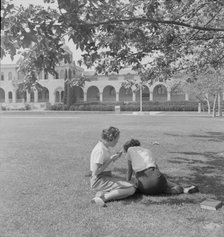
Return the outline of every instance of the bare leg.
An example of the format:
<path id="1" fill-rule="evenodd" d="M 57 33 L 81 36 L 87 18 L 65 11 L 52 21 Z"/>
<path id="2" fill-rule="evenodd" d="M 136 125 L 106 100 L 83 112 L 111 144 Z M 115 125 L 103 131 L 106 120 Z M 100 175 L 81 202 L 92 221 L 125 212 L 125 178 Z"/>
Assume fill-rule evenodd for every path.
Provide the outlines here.
<path id="1" fill-rule="evenodd" d="M 180 185 L 178 185 L 167 180 L 167 187 L 165 191 L 166 194 L 180 194 L 184 192 L 184 188 Z"/>
<path id="2" fill-rule="evenodd" d="M 127 187 L 129 188 L 114 190 L 110 192 L 104 193 L 103 197 L 101 198 L 106 202 L 112 200 L 117 200 L 125 198 L 134 194 L 136 190 L 134 187 Z"/>

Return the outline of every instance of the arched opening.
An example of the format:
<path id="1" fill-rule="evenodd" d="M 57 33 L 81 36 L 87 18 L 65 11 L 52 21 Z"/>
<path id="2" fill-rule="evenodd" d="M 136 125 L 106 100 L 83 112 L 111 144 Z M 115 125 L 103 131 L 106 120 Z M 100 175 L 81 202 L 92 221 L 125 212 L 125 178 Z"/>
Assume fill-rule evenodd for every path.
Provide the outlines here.
<path id="1" fill-rule="evenodd" d="M 61 92 L 57 91 L 55 93 L 55 102 L 58 103 L 60 102 L 60 93 Z"/>
<path id="2" fill-rule="evenodd" d="M 1 87 L 0 89 L 0 103 L 6 102 L 5 101 L 5 92 Z"/>
<path id="3" fill-rule="evenodd" d="M 64 91 L 61 91 L 61 102 L 64 102 Z"/>
<path id="4" fill-rule="evenodd" d="M 156 86 L 155 86 L 153 90 L 153 99 L 154 101 L 163 102 L 167 101 L 167 89 L 164 85 L 160 84 Z"/>
<path id="5" fill-rule="evenodd" d="M 109 85 L 110 86 L 106 86 L 103 91 L 103 101 L 106 102 L 112 102 L 116 101 L 116 92 L 114 87 Z"/>
<path id="6" fill-rule="evenodd" d="M 150 96 L 149 92 L 149 88 L 146 86 L 145 85 L 142 89 L 142 101 L 149 101 L 149 96 Z M 136 93 L 136 101 L 140 101 L 140 90 L 137 90 Z"/>
<path id="7" fill-rule="evenodd" d="M 124 101 L 122 102 L 127 101 L 132 101 L 133 99 L 133 93 L 131 88 L 126 88 L 122 86 L 119 91 L 119 101 Z"/>
<path id="8" fill-rule="evenodd" d="M 87 101 L 99 101 L 100 99 L 99 89 L 95 86 L 92 86 L 88 88 L 87 93 Z"/>
<path id="9" fill-rule="evenodd" d="M 34 102 L 34 91 L 31 91 L 30 94 L 30 102 Z"/>
<path id="10" fill-rule="evenodd" d="M 64 92 L 62 88 L 58 88 L 57 90 L 56 88 L 55 95 L 55 102 L 58 103 L 62 103 L 63 102 Z"/>
<path id="11" fill-rule="evenodd" d="M 82 88 L 78 86 L 75 86 L 71 88 L 70 97 L 71 104 L 76 103 L 83 102 L 84 98 L 84 93 Z"/>
<path id="12" fill-rule="evenodd" d="M 8 75 L 8 80 L 11 81 L 12 79 L 12 72 L 9 72 Z"/>
<path id="13" fill-rule="evenodd" d="M 182 89 L 183 88 L 177 87 L 176 87 L 172 89 L 171 92 L 171 100 L 174 101 L 185 101 L 185 94 Z"/>
<path id="14" fill-rule="evenodd" d="M 12 103 L 13 95 L 11 91 L 9 92 L 8 93 L 8 99 L 9 103 Z"/>
<path id="15" fill-rule="evenodd" d="M 44 88 L 38 90 L 38 102 L 49 102 L 49 92 L 47 88 L 46 87 L 42 87 Z"/>
<path id="16" fill-rule="evenodd" d="M 19 103 L 24 103 L 25 101 L 25 95 L 26 93 L 25 92 L 18 89 L 16 91 L 16 102 Z"/>

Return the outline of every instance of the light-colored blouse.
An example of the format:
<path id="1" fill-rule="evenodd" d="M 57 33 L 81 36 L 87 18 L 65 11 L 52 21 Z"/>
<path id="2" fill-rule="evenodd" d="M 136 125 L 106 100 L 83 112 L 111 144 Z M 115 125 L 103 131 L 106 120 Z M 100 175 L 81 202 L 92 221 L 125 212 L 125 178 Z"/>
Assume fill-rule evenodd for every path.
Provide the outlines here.
<path id="1" fill-rule="evenodd" d="M 148 149 L 139 146 L 135 146 L 133 147 L 129 147 L 129 149 L 127 151 L 126 156 L 127 160 L 131 161 L 132 165 L 132 169 L 133 169 L 135 173 L 146 169 L 152 167 L 156 167 L 156 162 L 151 151 Z"/>
<path id="2" fill-rule="evenodd" d="M 90 160 L 90 170 L 93 171 L 93 168 L 94 164 L 103 164 L 108 160 L 110 160 L 111 155 L 112 155 L 110 151 L 104 144 L 102 141 L 99 141 L 93 149 L 91 153 Z M 110 164 L 109 167 L 108 165 L 104 171 L 111 171 L 113 167 Z"/>

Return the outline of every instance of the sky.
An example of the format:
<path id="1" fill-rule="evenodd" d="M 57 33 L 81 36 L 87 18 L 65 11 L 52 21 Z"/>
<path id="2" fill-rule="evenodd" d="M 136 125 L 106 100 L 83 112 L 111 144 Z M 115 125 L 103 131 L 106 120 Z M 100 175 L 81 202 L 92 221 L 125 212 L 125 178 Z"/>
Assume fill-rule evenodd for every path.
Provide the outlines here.
<path id="1" fill-rule="evenodd" d="M 26 7 L 30 4 L 36 5 L 49 6 L 49 5 L 50 4 L 45 4 L 43 0 L 12 0 L 11 2 L 15 5 L 24 5 L 22 6 Z M 77 63 L 77 59 L 78 61 L 81 57 L 82 52 L 78 50 L 76 50 L 76 48 L 73 42 L 71 41 L 67 41 L 66 44 L 70 49 L 73 53 L 73 58 L 76 63 Z M 1 64 L 12 64 L 16 63 L 20 56 L 19 55 L 15 55 L 13 62 L 10 57 L 11 56 L 7 56 L 2 59 L 1 60 Z M 53 4 L 55 5 L 51 4 L 50 5 L 52 7 L 57 7 L 57 3 Z"/>

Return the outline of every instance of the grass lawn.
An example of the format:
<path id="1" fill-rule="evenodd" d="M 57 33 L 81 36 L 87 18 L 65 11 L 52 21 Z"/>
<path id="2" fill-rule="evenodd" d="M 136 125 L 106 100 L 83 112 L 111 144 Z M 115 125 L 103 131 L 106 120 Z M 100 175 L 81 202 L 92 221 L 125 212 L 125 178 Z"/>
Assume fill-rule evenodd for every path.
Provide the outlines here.
<path id="1" fill-rule="evenodd" d="M 224 118 L 214 118 L 185 113 L 167 113 L 168 116 L 152 115 L 139 116 L 123 114 L 64 113 L 0 112 L 0 237 L 26 237 L 59 236 L 74 237 L 85 236 L 99 237 L 103 236 L 112 237 L 130 236 L 173 237 L 197 237 L 224 236 L 224 207 L 215 211 L 201 209 L 199 203 L 207 198 L 215 197 L 224 202 Z M 106 208 L 101 208 L 89 202 L 94 195 L 90 189 L 88 173 L 90 152 L 98 140 L 102 129 L 111 125 L 118 127 L 121 131 L 121 136 L 115 150 L 119 150 L 125 141 L 131 137 L 139 139 L 143 146 L 150 148 L 154 153 L 161 171 L 167 174 L 170 180 L 184 185 L 195 184 L 199 186 L 200 193 L 188 195 L 184 194 L 176 196 L 145 196 L 137 194 L 125 200 L 110 202 Z M 114 174 L 124 178 L 126 170 L 126 162 L 123 156 L 115 163 Z M 152 146 L 152 141 L 158 141 L 159 145 Z"/>

